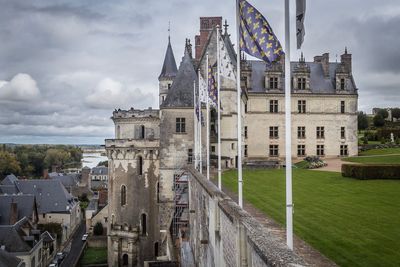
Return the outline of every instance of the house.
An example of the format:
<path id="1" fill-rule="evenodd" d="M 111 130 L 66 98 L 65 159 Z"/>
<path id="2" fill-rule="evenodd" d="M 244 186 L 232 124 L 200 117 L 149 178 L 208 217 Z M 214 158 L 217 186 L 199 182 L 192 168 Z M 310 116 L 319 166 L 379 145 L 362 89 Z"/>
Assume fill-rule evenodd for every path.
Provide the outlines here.
<path id="1" fill-rule="evenodd" d="M 27 218 L 31 223 L 36 224 L 38 221 L 38 212 L 36 200 L 34 195 L 30 194 L 26 194 L 10 195 L 0 195 L 0 225 L 12 225 L 23 218 Z"/>
<path id="2" fill-rule="evenodd" d="M 107 189 L 108 185 L 108 167 L 102 166 L 99 166 L 92 168 L 90 173 L 89 176 L 89 185 L 90 189 L 95 190 L 103 189 Z"/>
<path id="3" fill-rule="evenodd" d="M 0 246 L 2 250 L 6 251 L 10 255 L 18 258 L 22 260 L 25 265 L 21 266 L 30 267 L 41 267 L 42 265 L 43 257 L 42 253 L 43 241 L 40 236 L 40 231 L 34 229 L 34 228 L 27 218 L 24 218 L 12 225 L 0 225 Z"/>

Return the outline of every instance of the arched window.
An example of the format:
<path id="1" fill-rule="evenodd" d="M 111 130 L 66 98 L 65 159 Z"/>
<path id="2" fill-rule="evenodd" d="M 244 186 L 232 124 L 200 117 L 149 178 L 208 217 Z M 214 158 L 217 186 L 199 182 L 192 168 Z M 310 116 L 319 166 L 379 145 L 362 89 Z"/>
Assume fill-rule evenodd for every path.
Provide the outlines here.
<path id="1" fill-rule="evenodd" d="M 141 216 L 141 221 L 142 231 L 142 235 L 147 235 L 147 217 L 145 213 L 144 212 Z"/>
<path id="2" fill-rule="evenodd" d="M 140 138 L 143 139 L 145 138 L 145 127 L 146 126 L 142 125 L 140 127 Z"/>
<path id="3" fill-rule="evenodd" d="M 128 255 L 127 254 L 123 254 L 122 261 L 122 265 L 124 266 L 128 266 Z"/>
<path id="4" fill-rule="evenodd" d="M 138 159 L 138 174 L 141 175 L 143 174 L 143 157 L 139 156 Z"/>
<path id="5" fill-rule="evenodd" d="M 127 186 L 123 185 L 121 187 L 121 206 L 127 205 L 126 204 L 126 187 Z"/>
<path id="6" fill-rule="evenodd" d="M 157 183 L 157 203 L 161 202 L 160 201 L 160 185 L 158 181 Z"/>

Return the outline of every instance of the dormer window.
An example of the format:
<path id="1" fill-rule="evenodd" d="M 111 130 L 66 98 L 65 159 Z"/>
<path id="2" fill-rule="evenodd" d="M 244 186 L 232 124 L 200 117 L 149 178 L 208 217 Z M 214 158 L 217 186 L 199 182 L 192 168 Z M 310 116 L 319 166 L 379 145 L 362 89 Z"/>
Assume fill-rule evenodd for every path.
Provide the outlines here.
<path id="1" fill-rule="evenodd" d="M 168 91 L 171 87 L 171 84 L 169 82 L 168 85 Z"/>
<path id="2" fill-rule="evenodd" d="M 269 82 L 269 88 L 272 89 L 278 89 L 278 77 L 270 77 Z"/>
<path id="3" fill-rule="evenodd" d="M 298 90 L 306 90 L 306 78 L 299 78 L 297 79 L 298 81 Z"/>
<path id="4" fill-rule="evenodd" d="M 340 88 L 341 90 L 345 90 L 345 79 L 343 78 L 341 79 L 340 80 Z"/>

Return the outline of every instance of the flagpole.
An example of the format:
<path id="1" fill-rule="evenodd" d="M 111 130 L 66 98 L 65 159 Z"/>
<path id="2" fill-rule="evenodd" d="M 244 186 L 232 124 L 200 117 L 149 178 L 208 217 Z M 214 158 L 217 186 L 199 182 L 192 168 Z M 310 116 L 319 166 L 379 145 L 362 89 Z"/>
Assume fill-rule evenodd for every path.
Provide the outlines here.
<path id="1" fill-rule="evenodd" d="M 198 99 L 199 109 L 199 130 L 199 166 L 200 171 L 201 175 L 203 171 L 202 156 L 202 103 L 200 97 L 200 76 L 201 78 L 200 68 L 198 71 L 199 84 L 198 82 L 199 89 L 198 87 L 199 95 Z"/>
<path id="2" fill-rule="evenodd" d="M 196 170 L 197 168 L 197 163 L 198 159 L 197 154 L 198 149 L 197 144 L 197 122 L 196 103 L 196 82 L 194 79 L 193 86 L 193 100 L 194 118 L 193 122 L 194 130 L 194 146 L 193 144 L 194 150 L 194 166 Z"/>
<path id="3" fill-rule="evenodd" d="M 293 214 L 292 191 L 292 170 L 291 147 L 291 80 L 290 57 L 290 11 L 290 4 L 289 0 L 285 0 L 285 125 L 285 129 L 286 167 L 286 231 L 287 245 L 289 249 L 293 250 Z"/>
<path id="4" fill-rule="evenodd" d="M 241 159 L 242 154 L 241 143 L 242 145 L 241 126 L 241 86 L 240 63 L 240 34 L 239 27 L 240 23 L 239 4 L 239 0 L 236 0 L 236 13 L 237 35 L 237 77 L 236 81 L 237 93 L 237 140 L 238 138 L 237 149 L 238 153 L 237 154 L 238 178 L 238 205 L 243 208 L 243 198 L 242 185 L 243 181 L 242 176 L 242 157 Z"/>
<path id="5" fill-rule="evenodd" d="M 206 151 L 207 161 L 206 159 L 207 165 L 207 178 L 209 181 L 210 177 L 210 131 L 209 126 L 210 128 L 209 119 L 209 115 L 210 111 L 209 102 L 210 101 L 209 94 L 209 89 L 208 91 L 209 83 L 209 77 L 208 79 L 209 73 L 209 59 L 208 54 L 207 52 L 206 59 L 206 70 L 207 76 L 206 81 L 207 79 L 207 93 L 206 112 L 207 112 L 206 117 L 206 132 L 207 130 L 206 136 L 207 144 Z"/>
<path id="6" fill-rule="evenodd" d="M 220 93 L 220 66 L 221 62 L 220 47 L 219 41 L 220 43 L 220 32 L 219 25 L 217 25 L 217 77 L 217 98 L 218 104 L 217 102 L 218 114 L 218 120 L 217 118 L 218 124 L 218 130 L 217 128 L 218 134 L 218 141 L 217 139 L 218 145 L 218 188 L 222 190 L 222 180 L 221 159 L 221 121 L 221 117 L 220 110 L 221 112 Z"/>

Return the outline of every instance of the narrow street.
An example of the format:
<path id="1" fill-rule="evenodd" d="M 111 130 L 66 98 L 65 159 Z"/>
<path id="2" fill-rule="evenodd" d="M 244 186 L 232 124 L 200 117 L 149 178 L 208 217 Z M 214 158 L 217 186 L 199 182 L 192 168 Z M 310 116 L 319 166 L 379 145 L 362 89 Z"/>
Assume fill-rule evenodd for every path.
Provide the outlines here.
<path id="1" fill-rule="evenodd" d="M 85 245 L 86 241 L 82 241 L 82 237 L 84 233 L 85 234 L 86 230 L 86 226 L 84 222 L 83 223 L 82 221 L 77 230 L 74 234 L 70 242 L 71 244 L 67 245 L 65 250 L 63 251 L 67 253 L 67 255 L 60 265 L 62 267 L 72 267 L 75 262 L 76 262 L 78 257 L 80 256 L 79 254 L 83 246 Z"/>

